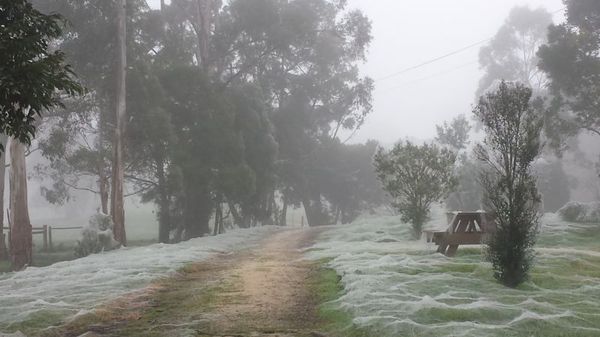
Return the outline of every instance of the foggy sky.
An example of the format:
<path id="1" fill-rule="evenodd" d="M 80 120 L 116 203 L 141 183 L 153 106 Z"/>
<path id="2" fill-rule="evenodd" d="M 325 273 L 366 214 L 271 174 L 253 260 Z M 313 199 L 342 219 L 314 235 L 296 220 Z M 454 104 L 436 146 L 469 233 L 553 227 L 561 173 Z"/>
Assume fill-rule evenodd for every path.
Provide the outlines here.
<path id="1" fill-rule="evenodd" d="M 393 143 L 401 138 L 429 139 L 435 136 L 435 124 L 461 114 L 470 115 L 478 82 L 482 74 L 477 61 L 480 45 L 427 66 L 384 80 L 378 79 L 491 37 L 495 34 L 506 18 L 511 8 L 518 5 L 527 5 L 533 8 L 543 6 L 551 12 L 564 8 L 561 0 L 348 0 L 349 7 L 361 9 L 372 20 L 373 26 L 372 34 L 374 38 L 369 51 L 367 63 L 362 67 L 363 73 L 377 80 L 374 95 L 374 109 L 364 125 L 350 142 L 362 142 L 368 139 L 375 139 L 385 144 Z M 557 22 L 564 20 L 560 11 L 553 16 Z M 160 0 L 149 0 L 150 5 L 158 7 Z"/>

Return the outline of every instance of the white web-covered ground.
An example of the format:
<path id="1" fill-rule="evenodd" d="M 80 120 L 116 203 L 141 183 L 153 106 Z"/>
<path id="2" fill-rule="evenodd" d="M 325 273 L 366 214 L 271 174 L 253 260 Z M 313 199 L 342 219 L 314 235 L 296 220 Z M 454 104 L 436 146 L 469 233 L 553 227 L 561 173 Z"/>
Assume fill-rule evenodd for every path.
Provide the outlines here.
<path id="1" fill-rule="evenodd" d="M 530 281 L 516 289 L 506 288 L 494 281 L 490 265 L 482 260 L 481 246 L 460 247 L 456 258 L 448 258 L 435 252 L 436 247 L 423 241 L 410 241 L 409 226 L 401 222 L 398 217 L 382 215 L 362 217 L 351 225 L 334 227 L 322 234 L 321 238 L 306 254 L 311 259 L 329 259 L 329 266 L 335 269 L 340 276 L 345 290 L 341 298 L 331 304 L 353 315 L 355 325 L 365 328 L 374 336 L 600 336 L 600 224 L 579 225 L 562 222 L 553 214 L 546 214 L 542 219 L 542 227 L 536 251 L 537 255 Z M 445 216 L 438 211 L 431 224 L 445 224 Z"/>
<path id="2" fill-rule="evenodd" d="M 535 267 L 530 280 L 517 289 L 507 289 L 494 281 L 489 264 L 482 261 L 482 250 L 480 246 L 460 247 L 456 257 L 450 259 L 435 252 L 435 246 L 410 239 L 410 228 L 395 216 L 384 215 L 364 216 L 350 225 L 330 227 L 307 253 L 308 258 L 319 259 L 326 258 L 340 276 L 345 290 L 341 298 L 331 304 L 352 314 L 355 325 L 367 328 L 373 336 L 600 336 L 600 224 L 574 224 L 561 221 L 552 213 L 543 217 Z M 13 330 L 10 324 L 44 320 L 50 325 L 80 312 L 84 312 L 124 294 L 141 289 L 153 280 L 169 274 L 191 261 L 201 261 L 218 252 L 229 252 L 253 246 L 262 238 L 278 229 L 271 226 L 246 230 L 236 230 L 220 236 L 200 238 L 174 245 L 157 244 L 145 247 L 127 248 L 41 268 L 28 268 L 24 272 L 0 274 L 0 331 Z M 437 210 L 430 225 L 442 227 L 446 221 L 443 212 Z"/>
<path id="3" fill-rule="evenodd" d="M 71 261 L 57 263 L 47 267 L 30 267 L 21 272 L 0 274 L 0 332 L 12 323 L 43 319 L 50 320 L 59 320 L 89 309 L 126 293 L 140 289 L 156 279 L 171 273 L 189 262 L 203 260 L 218 252 L 225 253 L 253 246 L 262 238 L 276 230 L 275 226 L 235 230 L 222 235 L 199 238 L 173 245 L 158 244 L 142 247 L 124 248 Z"/>

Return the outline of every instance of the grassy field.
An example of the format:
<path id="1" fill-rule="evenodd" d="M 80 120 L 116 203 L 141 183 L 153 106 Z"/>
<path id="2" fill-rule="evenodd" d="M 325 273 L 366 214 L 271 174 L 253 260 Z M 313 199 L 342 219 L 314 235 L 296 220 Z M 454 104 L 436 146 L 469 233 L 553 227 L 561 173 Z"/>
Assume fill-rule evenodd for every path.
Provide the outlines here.
<path id="1" fill-rule="evenodd" d="M 529 280 L 516 289 L 510 289 L 501 285 L 494 279 L 490 264 L 485 261 L 482 247 L 460 247 L 456 257 L 448 258 L 435 253 L 435 248 L 418 241 L 410 241 L 410 229 L 394 217 L 379 217 L 366 218 L 350 226 L 336 228 L 325 234 L 308 254 L 315 259 L 329 258 L 327 266 L 334 269 L 341 279 L 345 291 L 339 299 L 332 302 L 335 321 L 348 320 L 339 310 L 351 317 L 352 326 L 358 326 L 377 336 L 478 336 L 496 337 L 513 336 L 517 337 L 544 336 L 600 336 L 600 224 L 576 224 L 563 222 L 552 215 L 544 216 L 543 224 L 537 245 L 535 262 Z"/>
<path id="2" fill-rule="evenodd" d="M 328 336 L 337 337 L 376 337 L 376 335 L 370 333 L 365 329 L 361 328 L 353 323 L 353 318 L 351 314 L 337 306 L 336 302 L 344 293 L 344 289 L 341 283 L 341 279 L 334 269 L 326 267 L 328 260 L 321 260 L 320 266 L 310 280 L 310 287 L 317 298 L 319 303 L 318 314 L 321 319 L 321 330 L 327 332 Z"/>

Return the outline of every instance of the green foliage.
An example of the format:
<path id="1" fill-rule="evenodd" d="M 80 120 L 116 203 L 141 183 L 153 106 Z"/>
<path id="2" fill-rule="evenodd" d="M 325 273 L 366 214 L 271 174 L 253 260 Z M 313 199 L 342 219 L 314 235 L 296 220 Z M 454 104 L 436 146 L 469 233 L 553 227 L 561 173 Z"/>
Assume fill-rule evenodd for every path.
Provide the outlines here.
<path id="1" fill-rule="evenodd" d="M 456 154 L 452 151 L 433 144 L 416 145 L 408 141 L 398 143 L 389 151 L 380 148 L 374 158 L 374 163 L 377 174 L 385 190 L 393 199 L 392 205 L 400 212 L 403 221 L 410 222 L 413 227 L 413 234 L 415 238 L 420 237 L 423 224 L 427 221 L 432 203 L 442 201 L 456 187 L 456 179 L 454 175 L 454 166 L 456 159 Z"/>
<path id="2" fill-rule="evenodd" d="M 565 139 L 576 134 L 580 131 L 587 131 L 600 135 L 600 116 L 598 109 L 597 98 L 600 92 L 600 57 L 597 52 L 600 47 L 600 22 L 598 18 L 600 14 L 600 2 L 588 0 L 569 0 L 565 2 L 567 9 L 567 22 L 551 26 L 548 31 L 548 43 L 539 49 L 538 53 L 540 60 L 539 66 L 546 74 L 550 80 L 549 87 L 552 98 L 546 112 L 547 127 L 550 131 L 546 133 L 554 136 L 552 145 L 557 148 L 561 148 Z"/>
<path id="3" fill-rule="evenodd" d="M 436 125 L 437 134 L 436 141 L 443 145 L 446 145 L 458 152 L 467 148 L 471 126 L 464 115 L 460 115 L 452 120 L 450 123 L 444 121 L 443 125 Z"/>
<path id="4" fill-rule="evenodd" d="M 44 111 L 63 105 L 57 92 L 62 92 L 70 96 L 79 94 L 83 91 L 79 84 L 73 80 L 73 72 L 70 66 L 64 63 L 65 57 L 63 51 L 50 51 L 50 42 L 62 36 L 63 18 L 59 15 L 45 15 L 37 11 L 27 0 L 4 1 L 0 6 L 0 73 L 0 132 L 18 139 L 23 143 L 30 144 L 31 140 L 35 135 L 36 129 L 35 123 L 42 115 Z"/>
<path id="5" fill-rule="evenodd" d="M 349 222 L 361 209 L 370 207 L 378 191 L 372 183 L 372 173 L 365 169 L 373 146 L 339 146 L 338 133 L 342 130 L 357 130 L 371 110 L 373 80 L 359 76 L 358 65 L 364 60 L 371 37 L 369 20 L 359 11 L 348 9 L 346 2 L 325 0 L 271 1 L 250 2 L 237 0 L 226 3 L 216 2 L 207 15 L 218 24 L 210 25 L 210 32 L 199 29 L 195 10 L 190 2 L 176 1 L 152 11 L 143 0 L 128 1 L 127 34 L 128 75 L 127 80 L 126 179 L 144 201 L 157 203 L 160 242 L 169 242 L 173 230 L 177 239 L 207 234 L 210 220 L 223 210 L 239 226 L 275 223 L 281 219 L 279 197 L 285 206 L 304 204 L 312 224 L 327 224 L 336 213 Z M 42 189 L 46 198 L 56 203 L 67 202 L 71 189 L 85 189 L 104 196 L 109 196 L 111 164 L 110 160 L 114 102 L 115 46 L 115 7 L 113 2 L 101 2 L 92 7 L 72 0 L 39 1 L 36 6 L 46 12 L 61 12 L 72 24 L 58 43 L 89 90 L 89 94 L 56 111 L 47 127 L 47 142 L 43 142 L 42 153 L 51 163 L 36 171 L 53 181 Z M 333 153 L 341 155 L 329 163 L 326 156 Z M 205 58 L 203 47 L 209 48 Z"/>
<path id="6" fill-rule="evenodd" d="M 359 11 L 347 10 L 346 2 L 319 0 L 315 1 L 302 0 L 293 2 L 263 1 L 258 2 L 232 1 L 221 13 L 218 19 L 222 24 L 215 36 L 215 55 L 225 54 L 230 66 L 220 74 L 227 85 L 250 81 L 259 86 L 272 112 L 272 120 L 279 149 L 277 172 L 277 185 L 287 203 L 297 204 L 302 203 L 306 210 L 309 224 L 316 225 L 331 223 L 324 189 L 312 180 L 313 173 L 319 170 L 316 152 L 326 151 L 330 143 L 337 141 L 339 131 L 345 129 L 354 130 L 360 127 L 371 110 L 373 80 L 359 77 L 358 63 L 364 60 L 366 49 L 371 40 L 369 20 Z"/>
<path id="7" fill-rule="evenodd" d="M 319 188 L 328 202 L 328 207 L 327 211 L 333 224 L 340 222 L 344 224 L 349 223 L 356 219 L 362 211 L 371 210 L 382 203 L 384 198 L 384 193 L 380 186 L 372 163 L 372 159 L 377 150 L 378 145 L 377 141 L 370 141 L 365 144 L 358 144 L 348 145 L 334 140 L 317 149 L 315 153 L 315 167 L 307 173 L 312 184 Z"/>
<path id="8" fill-rule="evenodd" d="M 536 186 L 536 180 L 531 171 L 532 164 L 541 151 L 540 135 L 542 127 L 542 121 L 530 105 L 532 90 L 520 84 L 510 84 L 502 81 L 498 89 L 481 97 L 473 112 L 482 123 L 486 136 L 483 144 L 478 144 L 476 151 L 478 158 L 488 167 L 481 175 L 482 185 L 485 191 L 486 209 L 495 214 L 497 226 L 496 232 L 489 238 L 487 255 L 493 266 L 495 278 L 507 286 L 515 287 L 527 279 L 534 255 L 533 249 L 538 228 L 537 203 L 540 201 Z"/>

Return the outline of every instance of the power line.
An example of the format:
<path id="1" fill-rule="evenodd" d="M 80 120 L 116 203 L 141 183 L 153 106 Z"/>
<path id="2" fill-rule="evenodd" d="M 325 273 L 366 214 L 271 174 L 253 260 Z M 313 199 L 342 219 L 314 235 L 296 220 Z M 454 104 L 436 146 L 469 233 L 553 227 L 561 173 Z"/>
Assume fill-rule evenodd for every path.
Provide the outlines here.
<path id="1" fill-rule="evenodd" d="M 438 77 L 455 71 L 469 66 L 475 64 L 479 63 L 478 62 L 477 60 L 463 64 L 462 64 L 447 70 L 433 74 L 432 75 L 420 78 L 397 85 L 392 87 L 386 88 L 382 91 L 379 93 L 386 93 L 399 88 L 412 84 L 424 81 L 430 79 Z"/>
<path id="2" fill-rule="evenodd" d="M 480 45 L 492 40 L 495 37 L 493 36 L 477 42 L 476 42 L 438 57 L 431 59 L 419 64 L 401 70 L 379 78 L 375 79 L 375 81 L 383 81 L 397 76 L 405 73 L 425 66 L 436 62 L 451 56 L 455 55 L 464 51 Z M 565 7 L 562 8 L 549 13 L 553 15 L 557 13 L 565 10 Z"/>
<path id="3" fill-rule="evenodd" d="M 382 81 L 405 73 L 422 67 L 454 55 L 482 44 L 491 40 L 493 38 L 487 38 L 487 39 L 479 41 L 446 54 L 432 59 L 419 64 L 414 66 L 409 67 L 394 73 L 385 76 L 377 79 L 374 81 Z"/>

